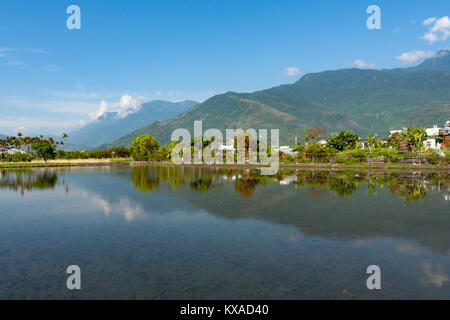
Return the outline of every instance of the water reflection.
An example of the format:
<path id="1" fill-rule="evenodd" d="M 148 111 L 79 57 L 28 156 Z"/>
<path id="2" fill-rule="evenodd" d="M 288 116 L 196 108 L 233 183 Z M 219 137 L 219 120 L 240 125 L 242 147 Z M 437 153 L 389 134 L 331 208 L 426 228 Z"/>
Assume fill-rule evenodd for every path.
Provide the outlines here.
<path id="1" fill-rule="evenodd" d="M 55 171 L 46 169 L 38 170 L 17 169 L 15 170 L 0 170 L 0 189 L 6 188 L 10 190 L 19 191 L 22 195 L 26 191 L 30 191 L 34 189 L 40 190 L 49 189 L 54 189 L 58 181 L 58 176 Z"/>
<path id="2" fill-rule="evenodd" d="M 205 193 L 212 190 L 233 184 L 235 192 L 244 198 L 251 199 L 258 186 L 264 187 L 271 183 L 276 183 L 298 187 L 305 187 L 307 193 L 310 197 L 317 198 L 323 197 L 329 191 L 335 195 L 343 198 L 353 196 L 357 190 L 366 185 L 367 193 L 376 196 L 379 190 L 385 189 L 396 195 L 407 203 L 426 199 L 430 192 L 439 192 L 446 191 L 443 196 L 446 200 L 450 199 L 449 189 L 450 183 L 450 175 L 446 172 L 422 172 L 416 173 L 394 172 L 327 171 L 305 170 L 281 170 L 277 176 L 260 176 L 257 170 L 248 170 L 184 167 L 164 167 L 150 166 L 148 167 L 132 167 L 129 176 L 135 189 L 143 193 L 151 193 L 157 191 L 161 184 L 168 185 L 174 190 L 188 184 L 192 191 Z M 38 189 L 54 189 L 57 184 L 62 184 L 68 193 L 69 187 L 64 180 L 64 169 L 20 169 L 12 170 L 2 169 L 0 173 L 0 189 L 5 188 L 22 192 Z M 62 179 L 57 178 L 62 175 Z"/>
<path id="3" fill-rule="evenodd" d="M 73 298 L 65 289 L 65 267 L 76 262 L 85 270 L 86 286 L 77 298 L 203 299 L 208 298 L 226 299 L 377 298 L 450 298 L 450 216 L 445 196 L 449 194 L 449 175 L 445 172 L 422 172 L 418 173 L 357 171 L 284 170 L 275 176 L 259 176 L 256 171 L 248 170 L 188 167 L 149 167 L 140 167 L 3 170 L 0 177 L 0 298 Z M 369 292 L 365 286 L 366 268 L 372 264 L 380 264 L 383 271 L 383 290 L 377 293 Z"/>
<path id="4" fill-rule="evenodd" d="M 294 171 L 284 170 L 275 176 L 260 176 L 256 170 L 245 170 L 181 167 L 132 167 L 131 179 L 135 188 L 142 192 L 155 192 L 161 183 L 168 184 L 173 188 L 178 188 L 184 185 L 189 185 L 192 190 L 200 192 L 206 192 L 232 183 L 236 193 L 245 198 L 252 198 L 257 186 L 267 186 L 269 182 L 277 182 L 281 185 L 292 185 L 298 187 L 308 186 L 307 191 L 311 197 L 322 197 L 328 190 L 340 197 L 350 197 L 363 186 L 367 185 L 367 193 L 376 195 L 379 189 L 386 189 L 408 202 L 426 199 L 429 190 L 440 190 L 448 188 L 450 177 L 446 172 L 425 173 L 383 172 L 379 173 L 350 171 L 306 171 L 298 170 Z"/>

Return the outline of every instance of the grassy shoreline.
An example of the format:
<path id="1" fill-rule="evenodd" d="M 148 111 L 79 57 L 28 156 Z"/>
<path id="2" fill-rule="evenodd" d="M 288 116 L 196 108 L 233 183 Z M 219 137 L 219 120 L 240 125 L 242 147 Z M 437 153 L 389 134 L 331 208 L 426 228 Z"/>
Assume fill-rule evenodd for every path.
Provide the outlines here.
<path id="1" fill-rule="evenodd" d="M 130 159 L 104 159 L 96 161 L 90 160 L 54 160 L 46 164 L 42 161 L 26 162 L 18 162 L 0 163 L 0 168 L 4 169 L 13 168 L 68 167 L 111 166 L 178 166 L 170 162 L 137 162 Z M 359 164 L 341 164 L 319 163 L 312 164 L 304 163 L 294 163 L 284 164 L 280 163 L 279 169 L 307 169 L 337 170 L 344 169 L 365 169 L 388 170 L 422 171 L 435 170 L 443 171 L 450 170 L 450 165 L 438 165 L 386 164 L 382 164 L 368 165 L 363 163 Z M 244 165 L 234 164 L 229 165 L 225 164 L 221 165 L 193 164 L 184 164 L 183 167 L 209 167 L 235 169 L 252 169 L 259 168 L 262 166 L 245 164 Z"/>

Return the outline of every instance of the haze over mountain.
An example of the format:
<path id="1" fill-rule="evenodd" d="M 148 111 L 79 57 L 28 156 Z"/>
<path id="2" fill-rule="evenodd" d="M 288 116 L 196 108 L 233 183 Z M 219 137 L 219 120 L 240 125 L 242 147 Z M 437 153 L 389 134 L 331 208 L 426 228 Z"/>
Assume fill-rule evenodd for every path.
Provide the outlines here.
<path id="1" fill-rule="evenodd" d="M 152 102 L 144 103 L 137 112 L 130 113 L 122 118 L 118 112 L 107 112 L 98 117 L 94 122 L 87 125 L 76 131 L 70 133 L 66 146 L 73 149 L 78 146 L 86 148 L 90 148 L 111 142 L 140 128 L 156 121 L 164 121 L 174 117 L 184 112 L 198 103 L 194 101 L 186 101 L 174 103 L 166 101 L 157 100 Z"/>
<path id="2" fill-rule="evenodd" d="M 133 132 L 113 142 L 112 146 L 129 146 L 136 137 L 142 134 L 151 134 L 160 142 L 165 144 L 169 142 L 172 132 L 178 128 L 187 128 L 193 135 L 193 124 L 195 120 L 203 120 L 203 129 L 214 128 L 220 129 L 224 134 L 226 128 L 280 129 L 280 143 L 285 144 L 293 143 L 295 136 L 303 140 L 305 129 L 317 127 L 324 128 L 331 134 L 334 130 L 351 130 L 364 137 L 371 132 L 383 137 L 389 136 L 389 130 L 398 129 L 410 125 L 424 126 L 441 125 L 450 117 L 450 50 L 442 50 L 416 67 L 386 70 L 346 69 L 308 74 L 304 76 L 297 82 L 251 93 L 241 93 L 229 92 L 213 97 L 168 121 L 154 123 Z"/>

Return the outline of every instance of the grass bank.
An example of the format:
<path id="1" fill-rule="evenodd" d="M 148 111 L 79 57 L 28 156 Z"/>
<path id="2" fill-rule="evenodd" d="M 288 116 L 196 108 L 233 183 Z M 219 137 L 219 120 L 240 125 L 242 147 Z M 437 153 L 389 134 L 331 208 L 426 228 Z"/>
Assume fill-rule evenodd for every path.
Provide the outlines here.
<path id="1" fill-rule="evenodd" d="M 107 166 L 146 166 L 150 165 L 155 166 L 177 166 L 170 162 L 137 162 L 130 158 L 122 159 L 85 159 L 63 160 L 49 160 L 46 165 L 43 161 L 21 162 L 0 162 L 0 168 L 7 168 L 62 167 Z M 310 163 L 280 163 L 280 169 L 321 169 L 325 170 L 348 169 L 364 169 L 387 170 L 393 169 L 398 170 L 414 171 L 427 170 L 450 170 L 450 165 L 410 164 L 400 164 L 396 163 L 386 164 L 378 164 L 368 165 L 364 163 L 352 164 Z M 241 165 L 237 164 L 210 165 L 204 164 L 184 164 L 185 167 L 211 167 L 237 169 L 250 169 L 259 168 L 262 166 L 245 164 Z"/>

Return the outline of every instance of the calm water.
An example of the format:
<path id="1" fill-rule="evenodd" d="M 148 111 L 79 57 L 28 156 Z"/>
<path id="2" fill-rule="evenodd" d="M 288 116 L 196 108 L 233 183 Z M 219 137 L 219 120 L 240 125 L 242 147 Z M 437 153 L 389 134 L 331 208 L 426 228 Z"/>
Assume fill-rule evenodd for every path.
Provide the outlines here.
<path id="1" fill-rule="evenodd" d="M 352 299 L 429 298 L 450 299 L 450 173 L 410 173 L 299 171 L 285 172 L 276 177 L 262 177 L 250 171 L 156 167 L 0 170 L 0 299 L 306 299 Z M 66 287 L 66 267 L 74 264 L 80 266 L 82 274 L 82 291 L 69 291 Z M 366 286 L 366 268 L 370 265 L 379 265 L 382 273 L 382 290 L 369 291 Z"/>

